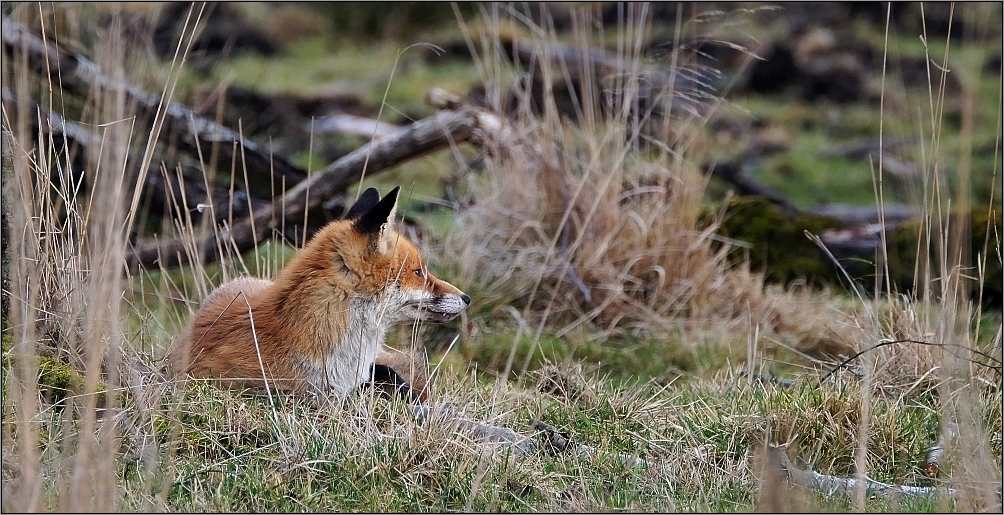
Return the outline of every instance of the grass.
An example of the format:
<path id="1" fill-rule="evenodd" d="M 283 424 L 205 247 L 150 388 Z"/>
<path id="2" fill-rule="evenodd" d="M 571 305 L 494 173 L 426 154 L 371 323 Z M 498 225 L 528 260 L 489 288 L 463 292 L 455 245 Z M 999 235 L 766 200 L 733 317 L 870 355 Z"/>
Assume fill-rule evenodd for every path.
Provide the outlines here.
<path id="1" fill-rule="evenodd" d="M 417 422 L 406 405 L 361 394 L 334 401 L 224 390 L 203 382 L 173 385 L 137 384 L 144 363 L 155 367 L 208 290 L 239 272 L 272 277 L 294 250 L 269 242 L 237 260 L 120 277 L 117 264 L 128 247 L 114 180 L 130 141 L 153 145 L 148 132 L 119 123 L 130 115 L 111 91 L 89 99 L 88 122 L 109 128 L 92 198 L 75 198 L 45 181 L 49 169 L 67 161 L 50 141 L 36 141 L 4 106 L 4 128 L 15 135 L 14 153 L 4 161 L 4 204 L 11 207 L 12 231 L 11 306 L 3 330 L 3 510 L 238 511 L 750 511 L 779 505 L 799 510 L 936 512 L 999 509 L 1002 405 L 1000 371 L 967 361 L 973 355 L 962 348 L 900 344 L 871 350 L 820 382 L 837 358 L 889 338 L 951 343 L 1001 357 L 1001 314 L 984 312 L 954 293 L 961 271 L 943 258 L 926 285 L 938 294 L 908 299 L 880 291 L 875 298 L 771 284 L 728 257 L 728 243 L 715 250 L 714 227 L 699 226 L 699 214 L 710 191 L 696 165 L 715 149 L 705 145 L 703 120 L 672 120 L 661 127 L 664 136 L 695 136 L 663 149 L 640 146 L 629 111 L 605 115 L 586 97 L 582 117 L 559 116 L 553 97 L 533 116 L 524 108 L 508 119 L 521 138 L 488 148 L 483 170 L 465 173 L 451 152 L 437 154 L 369 179 L 359 186 L 402 184 L 402 212 L 420 219 L 427 230 L 420 243 L 438 276 L 459 285 L 475 299 L 468 313 L 452 324 L 423 328 L 399 327 L 387 335 L 393 346 L 427 348 L 437 374 L 432 397 L 464 416 L 531 436 L 539 448 L 523 456 L 485 443 L 447 422 Z M 242 56 L 220 73 L 273 92 L 360 76 L 381 99 L 392 66 L 373 74 L 372 62 L 392 62 L 401 47 L 384 43 L 368 54 L 351 47 L 332 51 L 319 37 L 297 41 L 287 59 L 266 63 Z M 813 470 L 846 478 L 861 474 L 889 483 L 956 488 L 963 494 L 956 500 L 841 496 L 770 483 L 755 464 L 763 444 L 781 445 Z M 816 125 L 788 154 L 792 177 L 777 188 L 834 187 L 808 172 L 836 174 L 850 163 L 817 159 L 829 123 L 818 107 L 749 102 L 750 111 Z M 408 64 L 395 71 L 387 106 L 407 111 L 427 86 L 468 80 L 473 72 L 454 62 L 431 66 Z M 82 380 L 59 405 L 44 400 L 45 372 L 56 359 L 81 373 Z M 598 451 L 595 457 L 579 457 L 548 447 L 531 426 L 541 420 Z M 631 35 L 648 31 L 641 5 L 603 44 L 621 43 L 623 61 L 641 59 Z M 837 128 L 846 135 L 872 135 L 879 125 L 872 110 L 840 110 Z M 3 74 L 18 99 L 54 83 L 30 83 L 31 73 L 5 58 Z M 926 454 L 951 424 L 959 428 L 934 478 L 922 472 Z M 476 79 L 490 86 L 529 71 L 486 57 Z M 460 23 L 461 34 L 480 42 L 476 26 L 525 21 L 489 5 L 480 20 Z M 427 202 L 453 177 L 465 207 L 433 210 Z M 110 70 L 134 69 L 113 34 L 99 64 Z M 837 195 L 874 200 L 869 170 L 856 183 Z M 948 160 L 958 140 L 951 125 L 937 125 Z M 645 470 L 620 463 L 617 454 L 637 455 L 662 468 Z M 795 378 L 791 387 L 756 380 L 750 371 Z M 957 197 L 947 186 L 926 191 L 925 202 Z M 544 25 L 533 29 L 541 46 L 560 38 Z M 912 122 L 893 115 L 883 130 L 896 133 Z M 563 71 L 543 63 L 533 73 L 561 78 Z M 979 205 L 977 162 L 974 158 L 972 203 Z M 64 195 L 66 210 L 43 199 Z M 175 66 L 167 76 L 196 80 Z M 929 209 L 935 238 L 946 238 Z M 581 11 L 579 25 L 592 26 L 588 11 Z M 559 35 L 566 43 L 586 35 Z M 109 387 L 116 395 L 92 395 Z M 991 174 L 1000 185 L 1000 165 Z"/>
<path id="2" fill-rule="evenodd" d="M 889 155 L 930 173 L 934 168 L 946 178 L 944 187 L 959 188 L 956 165 L 965 151 L 960 147 L 961 97 L 957 90 L 970 90 L 975 105 L 992 106 L 999 101 L 1000 75 L 984 68 L 990 53 L 984 46 L 964 40 L 947 41 L 944 37 L 931 36 L 926 43 L 914 34 L 897 33 L 894 25 L 888 39 L 888 75 L 884 90 L 880 74 L 872 74 L 865 89 L 868 100 L 844 106 L 804 102 L 792 91 L 770 97 L 735 95 L 722 109 L 742 124 L 754 121 L 785 129 L 789 151 L 767 157 L 751 166 L 752 176 L 778 191 L 800 208 L 809 208 L 822 203 L 874 204 L 872 165 L 865 159 L 848 159 L 820 154 L 840 144 L 867 138 L 877 138 L 881 126 L 886 142 L 899 137 L 919 138 L 920 142 L 886 150 Z M 975 205 L 990 204 L 992 178 L 1001 169 L 1000 153 L 994 153 L 999 123 L 995 109 L 973 110 L 972 177 L 967 181 Z M 939 124 L 938 165 L 932 161 L 930 107 L 943 80 L 956 92 L 948 95 L 942 105 L 944 115 Z M 887 202 L 917 204 L 921 201 L 915 197 L 920 176 L 909 179 L 891 179 L 886 186 Z M 884 50 L 884 35 L 862 23 L 852 33 L 880 59 Z M 710 154 L 720 161 L 741 158 L 733 139 L 712 142 Z M 902 62 L 924 60 L 931 59 L 930 77 L 903 70 Z M 885 104 L 882 118 L 875 115 L 880 93 Z M 948 63 L 948 71 L 943 79 L 939 67 L 944 62 Z M 991 6 L 984 4 L 971 12 L 984 12 Z"/>
<path id="3" fill-rule="evenodd" d="M 403 405 L 379 400 L 365 408 L 351 403 L 318 409 L 300 399 L 286 399 L 274 409 L 266 398 L 222 392 L 202 384 L 188 390 L 180 416 L 154 422 L 173 431 L 179 457 L 169 478 L 151 478 L 163 498 L 132 499 L 183 511 L 457 511 L 469 506 L 478 511 L 572 510 L 705 511 L 745 511 L 755 506 L 756 480 L 748 463 L 752 448 L 770 432 L 772 440 L 796 443 L 799 455 L 824 473 L 847 475 L 854 471 L 850 445 L 857 423 L 859 382 L 846 376 L 820 386 L 805 381 L 792 389 L 749 381 L 746 377 L 726 371 L 707 381 L 689 382 L 669 390 L 650 383 L 618 384 L 595 378 L 578 378 L 586 390 L 515 389 L 499 393 L 489 384 L 456 375 L 442 385 L 457 408 L 475 419 L 490 419 L 498 425 L 528 430 L 531 420 L 541 420 L 598 449 L 598 459 L 577 458 L 544 450 L 520 458 L 503 451 L 472 453 L 471 442 L 448 427 L 414 424 Z M 869 474 L 877 480 L 901 483 L 926 482 L 915 464 L 938 434 L 938 413 L 929 402 L 882 398 L 874 402 L 871 444 L 880 454 Z M 668 467 L 671 473 L 643 473 L 604 457 L 619 453 L 636 454 Z M 868 510 L 938 511 L 944 505 L 913 500 L 901 505 L 878 498 L 869 500 Z M 845 509 L 851 507 L 838 499 L 809 496 L 820 509 Z M 138 481 L 143 466 L 126 462 L 122 470 L 125 481 Z M 508 408 L 492 420 L 492 404 L 502 404 Z M 484 470 L 483 488 L 474 492 L 475 477 Z M 575 374 L 557 366 L 552 374 Z"/>
<path id="4" fill-rule="evenodd" d="M 470 66 L 462 61 L 447 58 L 437 59 L 438 49 L 426 47 L 402 48 L 394 42 L 367 44 L 364 52 L 359 44 L 346 41 L 334 45 L 329 38 L 319 36 L 294 42 L 288 49 L 288 54 L 269 59 L 251 55 L 241 55 L 213 69 L 210 82 L 221 82 L 231 77 L 235 84 L 270 94 L 289 93 L 309 97 L 340 93 L 367 92 L 366 105 L 379 105 L 390 80 L 390 88 L 387 92 L 388 119 L 395 120 L 401 117 L 422 117 L 431 113 L 431 109 L 424 106 L 422 100 L 426 92 L 434 86 L 456 93 L 466 92 L 477 79 Z M 374 63 L 382 63 L 382 68 L 374 69 Z M 397 69 L 393 65 L 400 55 Z"/>

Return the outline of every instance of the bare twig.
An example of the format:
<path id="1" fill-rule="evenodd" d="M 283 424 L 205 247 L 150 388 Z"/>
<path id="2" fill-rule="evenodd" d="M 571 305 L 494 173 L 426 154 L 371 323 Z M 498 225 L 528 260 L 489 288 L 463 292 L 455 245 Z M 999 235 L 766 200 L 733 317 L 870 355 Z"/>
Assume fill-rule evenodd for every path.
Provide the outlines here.
<path id="1" fill-rule="evenodd" d="M 370 139 L 378 139 L 392 134 L 401 127 L 373 119 L 342 113 L 320 117 L 315 122 L 313 128 L 314 134 L 334 133 L 353 136 L 358 136 Z"/>
<path id="2" fill-rule="evenodd" d="M 870 347 L 860 351 L 845 359 L 825 374 L 818 382 L 822 383 L 836 372 L 857 358 L 866 353 L 888 345 L 905 343 L 909 343 L 926 346 L 942 347 L 948 349 L 960 348 L 984 358 L 989 362 L 985 362 L 966 356 L 960 356 L 953 353 L 956 357 L 985 367 L 995 371 L 1000 375 L 1002 374 L 1002 361 L 984 352 L 972 348 L 957 344 L 947 343 L 929 342 L 911 339 L 900 339 L 896 340 L 884 340 Z"/>
<path id="3" fill-rule="evenodd" d="M 884 340 L 872 346 L 858 352 L 845 359 L 832 368 L 818 380 L 821 384 L 842 368 L 847 366 L 853 361 L 864 354 L 889 345 L 907 343 L 927 346 L 942 347 L 948 349 L 962 349 L 986 359 L 984 361 L 966 356 L 953 355 L 959 358 L 995 371 L 999 376 L 1002 372 L 1002 362 L 997 358 L 980 350 L 953 343 L 940 343 L 909 339 L 900 339 L 896 340 Z M 791 386 L 793 381 L 772 375 L 766 376 L 759 374 L 754 374 L 758 379 L 775 382 L 784 386 Z"/>
<path id="4" fill-rule="evenodd" d="M 880 155 L 881 151 L 888 152 L 909 144 L 914 144 L 918 141 L 916 137 L 905 137 L 887 138 L 882 142 L 876 137 L 870 137 L 859 139 L 846 143 L 828 147 L 818 152 L 819 156 L 825 158 L 838 157 L 842 157 L 850 159 L 867 159 L 872 156 L 876 156 Z"/>
<path id="5" fill-rule="evenodd" d="M 763 197 L 789 216 L 801 214 L 801 210 L 777 192 L 748 176 L 739 164 L 725 162 L 712 162 L 704 166 L 712 175 L 735 186 L 738 194 Z"/>

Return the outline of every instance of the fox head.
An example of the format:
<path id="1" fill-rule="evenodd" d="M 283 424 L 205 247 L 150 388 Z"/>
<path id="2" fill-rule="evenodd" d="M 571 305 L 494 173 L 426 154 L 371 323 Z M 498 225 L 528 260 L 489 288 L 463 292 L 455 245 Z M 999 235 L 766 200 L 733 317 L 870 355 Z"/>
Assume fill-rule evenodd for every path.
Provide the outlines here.
<path id="1" fill-rule="evenodd" d="M 379 314 L 385 322 L 394 323 L 413 321 L 445 322 L 453 319 L 466 309 L 471 300 L 469 296 L 451 284 L 437 278 L 430 273 L 416 246 L 392 228 L 400 189 L 396 187 L 381 199 L 375 187 L 367 189 L 341 220 L 333 222 L 317 233 L 300 254 L 310 257 L 299 262 L 295 257 L 288 267 L 292 281 L 328 290 L 309 292 L 315 298 L 341 298 L 351 301 L 361 301 L 379 307 Z M 308 277 L 324 277 L 326 281 L 310 281 Z"/>

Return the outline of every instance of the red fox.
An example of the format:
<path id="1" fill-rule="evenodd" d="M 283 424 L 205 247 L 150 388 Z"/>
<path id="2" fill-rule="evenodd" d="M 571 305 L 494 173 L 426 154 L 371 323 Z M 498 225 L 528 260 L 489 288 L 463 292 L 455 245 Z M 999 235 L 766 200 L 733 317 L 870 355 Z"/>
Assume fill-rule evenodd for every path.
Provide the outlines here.
<path id="1" fill-rule="evenodd" d="M 235 387 L 263 386 L 263 378 L 271 385 L 287 391 L 345 394 L 372 381 L 388 383 L 400 393 L 407 393 L 415 400 L 425 400 L 424 373 L 417 375 L 409 386 L 401 378 L 403 356 L 383 346 L 386 331 L 391 324 L 415 321 L 446 322 L 458 316 L 470 304 L 471 298 L 456 287 L 430 274 L 416 246 L 389 227 L 394 222 L 399 186 L 381 199 L 376 188 L 367 189 L 342 219 L 325 225 L 284 267 L 274 281 L 240 276 L 216 288 L 204 301 L 168 358 L 168 369 L 200 378 L 217 378 L 223 385 Z"/>

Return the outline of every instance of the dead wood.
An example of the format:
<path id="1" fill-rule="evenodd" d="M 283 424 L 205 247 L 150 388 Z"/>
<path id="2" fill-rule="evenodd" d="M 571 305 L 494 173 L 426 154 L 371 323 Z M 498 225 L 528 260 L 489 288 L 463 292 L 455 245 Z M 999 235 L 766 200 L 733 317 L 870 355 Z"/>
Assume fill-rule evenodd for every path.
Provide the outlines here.
<path id="1" fill-rule="evenodd" d="M 870 137 L 832 146 L 819 151 L 818 155 L 821 157 L 844 157 L 849 159 L 862 160 L 866 160 L 881 153 L 888 152 L 916 142 L 916 138 L 910 137 L 886 137 L 883 141 L 876 137 Z"/>
<path id="2" fill-rule="evenodd" d="M 747 196 L 758 196 L 764 198 L 778 209 L 780 213 L 787 217 L 797 217 L 804 214 L 821 216 L 834 220 L 839 227 L 822 231 L 819 235 L 823 243 L 836 255 L 842 257 L 859 257 L 865 259 L 872 259 L 876 250 L 881 243 L 881 231 L 889 231 L 919 215 L 918 211 L 912 207 L 900 204 L 884 204 L 881 209 L 873 206 L 857 206 L 834 204 L 818 206 L 807 211 L 801 210 L 781 194 L 754 179 L 744 172 L 743 166 L 734 162 L 712 162 L 704 165 L 711 175 L 735 187 L 736 194 Z"/>
<path id="3" fill-rule="evenodd" d="M 703 166 L 714 176 L 735 186 L 738 194 L 750 196 L 761 196 L 785 213 L 790 216 L 798 215 L 801 211 L 783 196 L 747 175 L 739 164 L 727 162 L 713 162 Z"/>
<path id="4" fill-rule="evenodd" d="M 198 221 L 203 214 L 212 215 L 214 222 L 219 223 L 231 216 L 244 217 L 253 209 L 268 205 L 268 201 L 254 196 L 248 197 L 244 191 L 235 190 L 232 196 L 229 189 L 218 184 L 213 186 L 211 196 L 207 190 L 206 183 L 179 171 L 171 170 L 163 165 L 159 167 L 153 166 L 144 175 L 144 184 L 138 185 L 140 157 L 130 153 L 125 171 L 128 189 L 142 188 L 141 198 L 149 200 L 147 209 L 160 213 L 176 212 L 180 209 L 196 210 L 193 220 Z M 102 137 L 85 126 L 64 118 L 40 105 L 32 103 L 30 108 L 33 114 L 27 118 L 32 122 L 31 133 L 41 132 L 57 138 L 53 143 L 66 145 L 65 154 L 71 167 L 84 167 L 77 158 L 80 149 L 97 154 L 102 148 Z M 8 90 L 3 89 L 4 106 L 8 113 L 15 113 L 19 107 Z M 78 175 L 82 170 L 71 170 L 70 176 Z"/>
<path id="5" fill-rule="evenodd" d="M 824 493 L 829 496 L 839 493 L 850 495 L 858 488 L 864 488 L 867 495 L 882 495 L 888 497 L 908 496 L 913 497 L 930 497 L 942 494 L 955 499 L 958 495 L 958 491 L 952 488 L 922 487 L 881 483 L 865 477 L 861 480 L 853 478 L 844 478 L 820 473 L 813 470 L 805 470 L 793 465 L 783 448 L 768 445 L 765 449 L 765 468 L 777 472 L 794 484 Z"/>
<path id="6" fill-rule="evenodd" d="M 219 163 L 237 162 L 239 167 L 247 169 L 249 193 L 270 199 L 273 191 L 280 191 L 284 184 L 288 187 L 305 179 L 307 175 L 305 171 L 254 143 L 245 139 L 237 132 L 200 116 L 189 108 L 175 102 L 161 104 L 161 99 L 125 81 L 118 81 L 107 75 L 93 62 L 82 56 L 66 51 L 30 32 L 24 26 L 5 17 L 2 22 L 3 39 L 6 52 L 23 52 L 31 69 L 59 86 L 63 92 L 87 98 L 96 88 L 125 92 L 127 103 L 134 105 L 140 117 L 153 121 L 160 115 L 164 122 L 163 130 L 168 138 L 177 141 L 181 149 L 198 157 L 200 148 L 207 156 L 214 145 L 219 149 Z"/>
<path id="7" fill-rule="evenodd" d="M 939 476 L 941 467 L 941 461 L 945 451 L 951 446 L 958 437 L 959 433 L 958 425 L 953 422 L 944 422 L 941 427 L 941 432 L 938 443 L 928 449 L 923 470 L 926 475 L 933 478 Z"/>
<path id="8" fill-rule="evenodd" d="M 127 257 L 127 266 L 131 272 L 158 267 L 172 267 L 191 262 L 193 258 L 204 264 L 218 260 L 225 253 L 241 253 L 251 249 L 258 243 L 282 230 L 286 220 L 301 220 L 304 212 L 318 207 L 331 197 L 344 191 L 360 179 L 364 172 L 370 175 L 426 154 L 471 139 L 479 119 L 472 110 L 461 109 L 454 111 L 443 111 L 414 123 L 380 139 L 371 142 L 343 157 L 304 181 L 299 183 L 268 205 L 255 210 L 252 216 L 238 221 L 217 233 L 212 233 L 194 242 L 189 238 L 181 238 L 136 248 Z"/>
<path id="9" fill-rule="evenodd" d="M 313 127 L 314 134 L 336 133 L 351 136 L 357 136 L 369 139 L 378 139 L 394 133 L 401 127 L 373 119 L 344 113 L 323 116 L 317 119 Z"/>
<path id="10" fill-rule="evenodd" d="M 889 227 L 920 216 L 920 210 L 910 205 L 897 203 L 883 203 L 881 210 L 875 206 L 858 206 L 842 204 L 828 204 L 815 207 L 810 211 L 814 214 L 831 218 L 846 224 L 875 224 L 883 220 Z"/>

